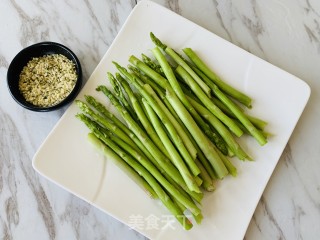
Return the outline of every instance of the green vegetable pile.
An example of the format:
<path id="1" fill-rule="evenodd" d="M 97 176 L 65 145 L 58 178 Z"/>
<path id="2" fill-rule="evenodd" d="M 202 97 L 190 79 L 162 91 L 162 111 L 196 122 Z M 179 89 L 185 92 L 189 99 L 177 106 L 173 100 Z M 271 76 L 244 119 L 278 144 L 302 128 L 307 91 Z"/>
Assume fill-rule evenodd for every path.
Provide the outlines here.
<path id="1" fill-rule="evenodd" d="M 252 160 L 248 154 L 242 149 L 236 139 L 244 134 L 248 134 L 255 138 L 261 146 L 267 143 L 267 133 L 263 131 L 267 122 L 246 114 L 242 107 L 251 108 L 251 98 L 235 89 L 223 81 L 211 70 L 207 66 L 191 48 L 183 49 L 184 54 L 190 59 L 188 60 L 150 33 L 150 37 L 156 46 L 152 51 L 154 60 L 142 53 L 141 59 L 134 56 L 129 57 L 130 64 L 126 69 L 115 62 L 118 72 L 114 74 L 108 73 L 108 79 L 113 87 L 112 91 L 102 84 L 95 89 L 104 94 L 118 111 L 124 120 L 125 124 L 109 111 L 103 103 L 99 102 L 92 96 L 85 96 L 85 101 L 75 100 L 82 113 L 76 115 L 91 131 L 88 136 L 90 141 L 146 191 L 150 197 L 160 200 L 182 225 L 187 230 L 192 227 L 192 223 L 185 215 L 186 210 L 190 211 L 199 225 L 203 217 L 200 208 L 202 199 L 205 191 L 215 191 L 214 182 L 222 179 L 228 175 L 237 176 L 237 170 L 228 157 L 234 156 L 241 160 Z"/>

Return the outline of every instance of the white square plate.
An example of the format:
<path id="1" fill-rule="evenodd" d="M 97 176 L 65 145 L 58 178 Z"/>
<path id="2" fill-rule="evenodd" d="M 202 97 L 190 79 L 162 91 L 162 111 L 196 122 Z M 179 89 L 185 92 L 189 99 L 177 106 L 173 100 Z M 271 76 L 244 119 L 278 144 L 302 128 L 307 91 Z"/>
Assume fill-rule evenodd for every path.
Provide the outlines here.
<path id="1" fill-rule="evenodd" d="M 237 178 L 228 177 L 217 185 L 217 191 L 205 195 L 202 208 L 204 219 L 201 225 L 196 225 L 189 231 L 185 231 L 177 222 L 165 225 L 171 214 L 157 201 L 149 199 L 144 192 L 113 164 L 104 160 L 88 142 L 87 137 L 88 130 L 75 116 L 79 111 L 75 104 L 71 105 L 36 153 L 33 160 L 33 166 L 42 175 L 74 194 L 97 207 L 103 211 L 126 224 L 135 226 L 137 231 L 152 239 L 243 239 L 246 230 L 258 202 L 300 116 L 310 96 L 310 90 L 307 84 L 294 76 L 262 60 L 163 7 L 148 1 L 141 1 L 134 9 L 116 38 L 82 90 L 78 97 L 82 99 L 85 94 L 92 95 L 109 105 L 103 95 L 95 91 L 95 87 L 101 84 L 107 84 L 106 71 L 115 72 L 115 68 L 110 61 L 114 60 L 125 66 L 128 62 L 128 57 L 133 54 L 139 57 L 142 52 L 150 55 L 150 51 L 154 46 L 149 38 L 150 31 L 175 49 L 181 49 L 185 47 L 191 47 L 226 81 L 237 88 L 245 92 L 254 99 L 251 114 L 266 120 L 269 124 L 266 130 L 275 133 L 266 146 L 261 147 L 252 138 L 245 138 L 240 142 L 243 146 L 255 160 L 254 162 L 242 162 L 238 160 L 233 160 L 238 170 Z"/>

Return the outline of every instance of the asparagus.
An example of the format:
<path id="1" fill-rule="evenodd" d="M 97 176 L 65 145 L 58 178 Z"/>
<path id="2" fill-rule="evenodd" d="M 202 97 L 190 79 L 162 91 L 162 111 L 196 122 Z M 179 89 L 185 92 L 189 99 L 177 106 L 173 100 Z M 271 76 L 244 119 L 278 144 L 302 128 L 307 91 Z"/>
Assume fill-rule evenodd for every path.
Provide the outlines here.
<path id="1" fill-rule="evenodd" d="M 127 112 L 120 104 L 110 91 L 104 86 L 99 86 L 96 90 L 101 91 L 108 97 L 112 103 L 118 110 L 127 123 L 128 125 L 141 141 L 143 141 L 152 154 L 154 155 L 156 159 L 161 161 L 167 163 L 166 170 L 170 172 L 172 178 L 179 183 L 184 180 L 188 187 L 191 191 L 200 192 L 198 187 L 188 169 L 184 167 L 184 162 L 180 162 L 179 159 L 171 159 L 175 161 L 176 168 L 171 165 L 171 168 L 169 165 L 170 161 L 155 145 L 148 136 L 132 118 Z M 141 88 L 139 84 L 136 81 L 135 87 Z M 182 176 L 183 180 L 178 177 Z M 178 168 L 180 170 L 180 174 L 177 169 Z"/>
<path id="2" fill-rule="evenodd" d="M 213 103 L 227 115 L 232 118 L 236 118 L 235 114 L 222 102 L 217 98 L 216 97 L 212 97 L 211 100 Z M 256 117 L 251 116 L 245 113 L 245 116 L 251 121 L 254 126 L 260 130 L 263 130 L 267 124 L 267 122 L 263 120 Z M 184 92 L 186 92 L 188 96 L 189 96 L 200 102 L 200 100 L 192 93 L 191 89 L 187 88 L 184 83 L 180 83 L 181 86 Z M 203 79 L 204 79 L 208 78 L 198 69 L 194 67 L 191 68 Z M 239 110 L 244 111 L 240 106 L 239 109 Z M 212 84 L 208 84 L 209 87 Z"/>
<path id="3" fill-rule="evenodd" d="M 138 162 L 134 158 L 128 154 L 113 142 L 98 131 L 94 131 L 95 135 L 119 156 L 146 180 L 156 193 L 161 201 L 176 218 L 182 225 L 186 230 L 191 229 L 192 223 L 186 218 L 181 210 L 174 204 L 170 198 L 162 188 L 161 186 L 150 172 Z M 196 211 L 197 210 L 192 209 L 196 214 L 200 214 L 200 210 Z"/>
<path id="4" fill-rule="evenodd" d="M 159 48 L 152 49 L 154 54 L 161 66 L 161 68 L 166 76 L 172 88 L 175 92 L 180 100 L 184 105 L 190 113 L 194 119 L 207 136 L 218 146 L 219 150 L 223 152 L 225 154 L 227 154 L 227 149 L 223 140 L 218 137 L 216 133 L 215 135 L 211 130 L 208 124 L 203 121 L 202 117 L 198 114 L 194 108 L 189 102 L 181 88 L 180 85 L 176 79 L 172 70 L 170 66 L 166 60 L 165 57 L 161 52 Z M 166 89 L 170 88 L 170 86 L 166 86 Z"/>
<path id="5" fill-rule="evenodd" d="M 165 75 L 160 65 L 157 64 L 152 61 L 151 58 L 150 58 L 144 54 L 142 54 L 142 61 L 151 68 L 164 77 L 165 77 Z"/>
<path id="6" fill-rule="evenodd" d="M 228 170 L 230 174 L 234 177 L 238 176 L 237 175 L 237 170 L 236 168 L 227 157 L 220 153 L 219 153 L 221 158 Z"/>
<path id="7" fill-rule="evenodd" d="M 192 117 L 181 102 L 180 102 L 179 98 L 175 95 L 174 91 L 165 84 L 166 79 L 165 79 L 160 75 L 154 71 L 145 64 L 132 55 L 129 59 L 129 61 L 141 70 L 158 84 L 162 87 L 166 89 L 166 97 L 176 112 L 195 140 L 198 144 L 198 145 L 217 173 L 217 177 L 223 178 L 228 172 L 215 150 L 211 142 L 196 124 Z"/>
<path id="8" fill-rule="evenodd" d="M 157 133 L 162 140 L 165 145 L 169 153 L 172 154 L 173 158 L 177 159 L 181 159 L 178 161 L 183 161 L 174 147 L 169 138 L 158 117 L 146 100 L 143 98 L 142 100 L 148 115 L 149 115 L 151 122 L 155 129 L 156 129 Z M 200 173 L 200 169 L 197 173 L 198 174 Z M 190 160 L 193 161 L 193 159 Z M 183 170 L 186 171 L 188 170 Z"/>
<path id="9" fill-rule="evenodd" d="M 109 72 L 107 74 L 108 79 L 112 86 L 116 96 L 118 97 L 118 99 L 129 112 L 135 120 L 136 118 L 137 120 L 137 116 L 135 112 L 132 108 L 130 104 L 128 102 L 125 96 L 125 95 L 122 90 L 121 86 L 114 76 Z"/>
<path id="10" fill-rule="evenodd" d="M 115 166 L 116 165 L 126 174 L 136 183 L 137 183 L 139 187 L 143 189 L 151 198 L 157 199 L 159 197 L 156 193 L 146 180 L 144 179 L 135 171 L 125 162 L 116 154 L 96 137 L 93 133 L 89 133 L 88 136 L 88 140 L 109 159 L 114 162 Z"/>
<path id="11" fill-rule="evenodd" d="M 211 89 L 204 83 L 202 79 L 199 78 L 197 74 L 194 73 L 194 72 L 182 58 L 171 48 L 164 44 L 151 32 L 150 35 L 151 40 L 155 43 L 155 45 L 159 47 L 164 51 L 179 65 L 183 66 L 188 73 L 192 76 L 203 91 L 210 97 L 211 95 Z"/>
<path id="12" fill-rule="evenodd" d="M 116 95 L 115 97 L 105 86 L 100 86 L 96 89 L 103 92 L 118 110 L 129 127 L 125 125 L 92 97 L 85 96 L 88 103 L 94 107 L 100 114 L 95 113 L 89 106 L 80 101 L 76 101 L 82 111 L 91 117 L 81 114 L 77 115 L 89 128 L 93 133 L 89 134 L 89 139 L 112 156 L 123 163 L 137 177 L 140 185 L 151 195 L 159 198 L 168 209 L 186 229 L 190 229 L 192 224 L 182 212 L 190 210 L 198 224 L 203 218 L 200 210 L 193 200 L 200 202 L 203 196 L 198 186 L 202 187 L 207 191 L 215 191 L 213 180 L 217 178 L 221 179 L 228 174 L 237 176 L 237 169 L 223 153 L 234 153 L 241 159 L 250 158 L 233 138 L 225 124 L 238 136 L 249 132 L 263 146 L 266 142 L 266 134 L 263 130 L 266 122 L 246 114 L 237 103 L 224 94 L 240 96 L 239 102 L 244 103 L 247 107 L 251 107 L 251 99 L 223 82 L 213 73 L 191 49 L 183 49 L 195 66 L 172 49 L 164 44 L 150 32 L 151 39 L 158 45 L 153 51 L 157 63 L 142 53 L 143 62 L 133 56 L 128 60 L 136 67 L 129 65 L 130 73 L 115 62 L 116 67 L 126 79 L 116 72 L 116 78 L 109 72 L 108 77 Z M 174 70 L 158 47 L 162 48 L 179 66 Z M 224 151 L 217 143 L 216 137 L 222 137 L 221 143 L 226 144 Z M 129 82 L 137 89 L 141 96 L 134 93 L 128 83 Z M 217 98 L 211 98 L 213 92 Z"/>
<path id="13" fill-rule="evenodd" d="M 201 162 L 197 159 L 195 161 L 198 167 L 201 171 L 200 174 L 199 174 L 203 181 L 202 186 L 206 191 L 211 192 L 215 190 L 215 185 L 214 187 L 213 181 L 210 176 L 206 169 Z"/>
<path id="14" fill-rule="evenodd" d="M 131 130 L 129 130 L 127 126 L 126 126 L 111 113 L 99 102 L 94 98 L 91 96 L 85 96 L 87 101 L 91 104 L 101 113 L 112 120 L 116 125 L 122 129 L 125 133 L 129 135 L 132 140 L 138 145 L 138 148 L 133 148 L 137 151 L 144 157 L 148 158 L 165 176 L 170 182 L 172 184 L 177 188 L 180 187 L 196 200 L 198 202 L 200 202 L 203 196 L 203 194 L 199 194 L 194 192 L 189 191 L 186 185 L 182 183 L 179 185 L 177 185 L 162 167 L 150 153 L 146 148 Z M 138 150 L 140 150 L 141 148 L 142 152 Z"/>
<path id="15" fill-rule="evenodd" d="M 210 87 L 214 93 L 219 99 L 221 101 L 226 105 L 235 116 L 243 125 L 249 132 L 259 143 L 261 145 L 263 145 L 267 143 L 266 139 L 263 135 L 251 122 L 241 109 L 230 99 L 217 87 L 217 85 L 210 81 L 210 79 L 204 75 L 202 77 L 204 80 Z"/>
<path id="16" fill-rule="evenodd" d="M 156 180 L 173 196 L 182 204 L 187 208 L 194 214 L 196 215 L 200 213 L 200 210 L 189 197 L 187 197 L 179 192 L 161 173 L 149 160 L 139 153 L 129 145 L 120 139 L 113 136 L 112 133 L 107 130 L 102 128 L 89 118 L 83 115 L 78 116 L 78 118 L 85 123 L 88 128 L 99 138 L 114 150 L 117 149 L 116 152 L 119 153 L 125 151 L 128 153 L 147 170 L 151 173 Z"/>
<path id="17" fill-rule="evenodd" d="M 265 121 L 255 117 L 249 115 L 245 113 L 244 113 L 245 115 L 256 128 L 260 130 L 263 130 L 267 124 Z M 236 118 L 235 114 L 222 102 L 217 98 L 213 98 L 211 99 L 224 113 L 233 118 Z M 243 111 L 243 109 L 239 108 L 239 110 Z"/>
<path id="18" fill-rule="evenodd" d="M 251 98 L 243 93 L 240 92 L 229 85 L 225 82 L 220 79 L 200 58 L 191 48 L 186 48 L 182 50 L 196 66 L 207 76 L 218 86 L 225 92 L 229 95 L 236 99 L 240 102 L 242 103 L 249 108 L 251 108 L 251 102 L 252 102 Z"/>
<path id="19" fill-rule="evenodd" d="M 139 70 L 131 65 L 127 67 L 139 77 L 143 82 L 148 84 L 155 90 L 157 94 L 162 100 L 165 105 L 164 107 L 161 101 L 157 101 L 156 97 L 154 97 L 157 102 L 167 116 L 174 125 L 177 130 L 179 129 L 179 134 L 182 132 L 186 134 L 187 136 L 191 141 L 191 142 L 196 149 L 197 155 L 197 157 L 205 168 L 212 179 L 216 178 L 215 174 L 210 164 L 199 147 L 198 145 L 190 134 L 189 132 L 178 116 L 173 108 L 166 98 L 165 94 L 165 90 L 153 81 L 147 76 L 140 73 Z M 167 109 L 165 107 L 166 105 Z"/>
<path id="20" fill-rule="evenodd" d="M 157 114 L 161 119 L 170 135 L 174 143 L 195 176 L 201 172 L 194 163 L 193 158 L 189 153 L 185 146 L 181 140 L 180 136 L 176 129 L 174 125 L 170 120 L 167 115 L 163 110 L 166 106 L 160 107 L 159 103 L 163 104 L 151 87 L 150 85 L 146 84 L 144 86 L 140 86 L 137 81 L 134 75 L 130 74 L 127 70 L 116 63 L 114 63 L 117 67 L 120 72 L 135 86 L 142 96 L 148 100 L 149 104 L 151 104 L 153 108 Z M 151 91 L 153 96 L 150 95 Z M 148 89 L 143 89 L 146 88 Z"/>
<path id="21" fill-rule="evenodd" d="M 120 85 L 121 85 L 124 90 L 129 98 L 139 120 L 151 139 L 160 150 L 169 158 L 170 158 L 170 156 L 167 151 L 154 129 L 147 118 L 144 111 L 143 111 L 142 107 L 139 102 L 129 85 L 125 80 L 120 74 L 116 75 Z"/>
<path id="22" fill-rule="evenodd" d="M 184 95 L 193 95 L 192 91 L 187 91 L 187 93 L 181 84 L 184 84 L 180 82 L 178 86 L 173 88 L 176 92 L 180 99 L 191 114 L 194 118 L 197 123 L 207 136 L 217 147 L 224 155 L 228 155 L 228 150 L 224 141 L 221 137 L 215 130 L 210 128 L 208 124 L 204 122 L 201 116 L 196 112 L 192 106 L 185 97 Z M 165 75 L 161 66 L 155 63 L 147 56 L 143 54 L 142 53 L 143 62 L 149 66 L 152 69 L 158 73 L 165 77 Z M 164 95 L 162 91 L 163 90 L 158 90 L 158 85 L 152 81 L 147 80 L 147 84 L 148 82 L 157 93 L 159 95 Z M 136 74 L 137 70 L 132 68 L 131 64 L 129 70 L 131 68 Z M 170 107 L 172 108 L 170 104 L 165 103 L 165 104 L 168 108 Z M 140 77 L 144 78 L 147 76 L 142 76 L 138 73 Z M 166 98 L 161 96 L 162 100 L 166 100 Z M 176 113 L 174 111 L 170 110 L 170 112 Z M 180 75 L 176 75 L 177 78 Z M 178 118 L 180 117 L 176 116 L 174 117 Z M 160 94 L 158 93 L 161 92 Z"/>
<path id="23" fill-rule="evenodd" d="M 146 155 L 149 159 L 153 159 L 153 157 L 147 149 L 142 143 L 131 130 L 116 117 L 108 110 L 106 108 L 101 102 L 97 101 L 94 97 L 90 96 L 85 96 L 86 101 L 91 105 L 103 116 L 111 121 L 114 125 L 118 127 L 127 135 L 131 138 L 133 142 L 137 145 L 136 150 Z"/>
<path id="24" fill-rule="evenodd" d="M 114 123 L 107 120 L 105 118 L 98 114 L 93 111 L 85 102 L 78 100 L 75 101 L 75 102 L 82 111 L 91 117 L 100 124 L 109 129 L 126 142 L 133 147 L 137 149 L 139 149 L 138 148 L 134 141 L 121 129 L 115 124 Z"/>
<path id="25" fill-rule="evenodd" d="M 216 129 L 228 145 L 230 148 L 232 152 L 234 152 L 237 157 L 242 160 L 247 159 L 245 158 L 251 159 L 248 155 L 235 140 L 232 135 L 224 125 L 208 110 L 200 104 L 191 98 L 188 99 L 191 103 L 200 114 Z"/>
<path id="26" fill-rule="evenodd" d="M 204 105 L 219 119 L 227 126 L 228 126 L 231 131 L 237 136 L 240 137 L 243 133 L 243 131 L 234 123 L 232 119 L 231 119 L 220 110 L 205 94 L 200 88 L 194 80 L 183 67 L 179 66 L 176 69 L 176 71 L 192 90 L 202 103 Z"/>
<path id="27" fill-rule="evenodd" d="M 197 152 L 195 147 L 192 142 L 192 141 L 184 129 L 180 125 L 176 119 L 180 119 L 175 110 L 172 111 L 176 113 L 174 114 L 173 115 L 176 115 L 175 118 L 172 117 L 172 114 L 168 113 L 167 109 L 168 108 L 164 107 L 162 109 L 170 119 L 170 120 L 177 130 L 183 142 L 194 160 L 196 157 Z M 145 73 L 153 80 L 162 88 L 165 89 L 167 84 L 166 83 L 166 79 L 164 78 L 159 74 L 153 70 L 144 63 L 134 56 L 131 56 L 129 60 L 129 61 L 139 69 Z M 145 81 L 152 86 L 156 88 L 153 88 L 159 92 L 160 92 L 153 82 L 152 81 L 148 81 L 148 78 L 144 78 Z M 172 108 L 171 104 L 169 103 L 167 98 L 165 97 L 166 96 L 162 97 L 166 106 L 170 106 Z"/>

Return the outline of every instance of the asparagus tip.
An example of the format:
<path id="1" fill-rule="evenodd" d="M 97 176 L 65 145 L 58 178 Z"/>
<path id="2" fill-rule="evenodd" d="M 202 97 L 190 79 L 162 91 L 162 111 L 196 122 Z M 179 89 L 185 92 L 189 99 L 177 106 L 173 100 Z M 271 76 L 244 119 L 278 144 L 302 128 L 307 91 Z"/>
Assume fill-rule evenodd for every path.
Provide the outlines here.
<path id="1" fill-rule="evenodd" d="M 166 45 L 160 41 L 160 39 L 155 36 L 151 31 L 150 33 L 150 37 L 154 44 L 159 47 L 163 50 L 164 50 L 164 52 L 167 47 L 167 45 Z"/>
<path id="2" fill-rule="evenodd" d="M 101 91 L 101 89 L 102 91 L 101 86 L 97 86 L 99 87 L 96 87 L 96 91 Z"/>
<path id="3" fill-rule="evenodd" d="M 120 64 L 116 63 L 118 62 L 113 61 L 112 62 L 117 68 L 121 68 Z"/>

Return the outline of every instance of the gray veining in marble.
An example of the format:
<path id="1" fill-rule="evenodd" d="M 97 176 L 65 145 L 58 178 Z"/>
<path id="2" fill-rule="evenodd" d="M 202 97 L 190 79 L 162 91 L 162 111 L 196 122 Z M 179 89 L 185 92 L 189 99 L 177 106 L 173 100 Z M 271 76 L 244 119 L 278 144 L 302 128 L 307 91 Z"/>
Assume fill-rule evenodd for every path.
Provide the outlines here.
<path id="1" fill-rule="evenodd" d="M 136 2 L 132 0 L 95 0 L 38 1 L 2 0 L 0 4 L 0 239 L 144 239 L 144 237 L 105 214 L 38 175 L 33 169 L 31 163 L 32 156 L 62 115 L 65 109 L 49 113 L 34 113 L 21 108 L 11 98 L 7 89 L 6 74 L 9 64 L 16 53 L 24 47 L 40 41 L 55 41 L 60 42 L 71 48 L 78 56 L 83 66 L 84 80 L 88 78 L 116 36 Z M 155 2 L 167 7 L 233 43 L 306 81 L 311 87 L 312 92 L 310 100 L 263 194 L 247 231 L 245 239 L 320 239 L 320 176 L 318 172 L 320 168 L 320 145 L 319 141 L 320 103 L 320 0 L 245 0 L 241 1 L 209 0 L 196 1 L 188 0 L 155 0 Z"/>

